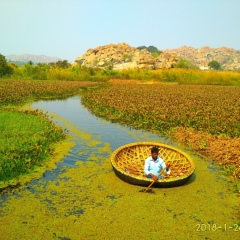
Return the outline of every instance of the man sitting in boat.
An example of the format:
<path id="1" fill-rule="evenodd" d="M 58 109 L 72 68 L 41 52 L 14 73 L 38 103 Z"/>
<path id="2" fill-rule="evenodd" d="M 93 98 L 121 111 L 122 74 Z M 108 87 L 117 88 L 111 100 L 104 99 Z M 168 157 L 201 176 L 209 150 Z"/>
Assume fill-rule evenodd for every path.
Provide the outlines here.
<path id="1" fill-rule="evenodd" d="M 150 156 L 145 160 L 144 171 L 145 175 L 149 178 L 151 178 L 155 181 L 159 179 L 163 178 L 163 176 L 161 176 L 162 171 L 167 172 L 169 175 L 170 173 L 170 168 L 169 170 L 170 165 L 169 164 L 165 164 L 164 160 L 160 157 L 158 156 L 159 150 L 157 147 L 152 147 L 151 150 L 151 156 Z"/>

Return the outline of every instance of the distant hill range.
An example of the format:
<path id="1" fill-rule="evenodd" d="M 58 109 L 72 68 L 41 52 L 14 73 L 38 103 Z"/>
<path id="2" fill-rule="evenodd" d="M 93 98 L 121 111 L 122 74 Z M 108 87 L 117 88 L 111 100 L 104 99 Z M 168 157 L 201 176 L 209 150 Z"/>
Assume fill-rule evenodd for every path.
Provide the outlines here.
<path id="1" fill-rule="evenodd" d="M 18 65 L 23 65 L 29 62 L 30 61 L 34 63 L 34 64 L 39 63 L 48 63 L 60 61 L 63 59 L 56 57 L 51 57 L 43 55 L 24 54 L 22 54 L 20 55 L 8 55 L 7 54 L 6 59 L 8 62 L 12 62 Z"/>
<path id="2" fill-rule="evenodd" d="M 110 67 L 114 69 L 135 68 L 143 68 L 156 69 L 171 68 L 176 65 L 180 58 L 184 58 L 190 61 L 196 65 L 201 69 L 208 69 L 208 63 L 214 60 L 219 62 L 224 70 L 234 70 L 232 71 L 240 70 L 240 51 L 230 48 L 225 47 L 217 48 L 211 48 L 207 46 L 196 49 L 188 46 L 183 46 L 176 49 L 172 49 L 160 50 L 161 54 L 157 57 L 153 57 L 151 53 L 145 49 L 140 49 L 132 47 L 125 43 L 120 43 L 118 44 L 110 44 L 102 46 L 99 46 L 93 49 L 88 49 L 85 54 L 76 58 L 75 60 L 75 64 L 81 64 L 85 66 L 108 68 Z"/>
<path id="3" fill-rule="evenodd" d="M 88 49 L 85 54 L 76 58 L 72 64 L 80 64 L 84 66 L 116 69 L 116 70 L 128 68 L 140 68 L 157 69 L 172 68 L 176 65 L 180 58 L 184 58 L 191 61 L 201 69 L 208 69 L 208 63 L 214 60 L 219 62 L 221 66 L 224 70 L 240 71 L 240 51 L 235 49 L 226 47 L 212 48 L 206 46 L 199 48 L 195 48 L 188 46 L 184 46 L 174 49 L 158 50 L 162 53 L 159 56 L 155 57 L 146 49 L 140 49 L 132 47 L 125 43 L 121 43 L 117 44 L 110 44 Z M 7 62 L 12 62 L 19 65 L 23 65 L 31 61 L 35 64 L 38 63 L 48 63 L 62 61 L 63 59 L 56 57 L 51 57 L 43 55 L 24 54 L 20 55 L 10 55 L 6 56 Z"/>

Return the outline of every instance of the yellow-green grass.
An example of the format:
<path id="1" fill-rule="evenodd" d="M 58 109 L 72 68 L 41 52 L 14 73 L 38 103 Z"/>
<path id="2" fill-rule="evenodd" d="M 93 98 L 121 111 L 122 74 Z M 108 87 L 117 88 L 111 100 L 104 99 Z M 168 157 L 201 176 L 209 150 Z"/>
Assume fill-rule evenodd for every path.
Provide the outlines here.
<path id="1" fill-rule="evenodd" d="M 218 71 L 210 70 L 206 71 L 198 70 L 176 69 L 163 69 L 159 70 L 139 69 L 126 69 L 117 72 L 113 77 L 117 79 L 133 79 L 146 81 L 153 80 L 163 82 L 173 82 L 181 84 L 191 84 L 214 85 L 225 85 L 240 86 L 240 72 L 222 71 Z"/>
<path id="2" fill-rule="evenodd" d="M 240 72 L 226 71 L 204 70 L 194 69 L 179 69 L 175 68 L 171 69 L 161 69 L 157 70 L 145 69 L 130 69 L 116 70 L 96 68 L 84 67 L 80 65 L 70 66 L 67 68 L 60 68 L 51 66 L 43 65 L 32 66 L 30 65 L 24 65 L 26 66 L 18 67 L 14 68 L 14 74 L 10 77 L 13 79 L 46 80 L 65 80 L 96 81 L 101 82 L 110 80 L 111 78 L 124 79 L 151 80 L 155 80 L 163 82 L 174 82 L 192 84 L 200 84 L 223 85 L 227 85 L 240 86 Z"/>
<path id="3" fill-rule="evenodd" d="M 0 117 L 1 121 L 0 128 L 1 135 L 0 136 L 0 181 L 5 181 L 13 178 L 17 178 L 19 175 L 27 173 L 36 165 L 41 165 L 43 161 L 49 157 L 52 151 L 52 144 L 60 140 L 64 139 L 65 135 L 64 131 L 60 127 L 56 127 L 47 117 L 46 115 L 37 110 L 33 111 L 27 111 L 23 112 L 11 111 L 0 111 Z"/>

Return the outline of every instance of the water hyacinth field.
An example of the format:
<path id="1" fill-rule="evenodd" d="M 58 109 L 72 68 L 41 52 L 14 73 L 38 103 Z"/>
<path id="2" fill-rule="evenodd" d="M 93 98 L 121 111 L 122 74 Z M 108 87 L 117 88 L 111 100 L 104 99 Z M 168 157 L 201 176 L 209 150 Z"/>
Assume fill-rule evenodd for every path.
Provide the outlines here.
<path id="1" fill-rule="evenodd" d="M 83 103 L 97 115 L 121 122 L 134 127 L 171 135 L 179 141 L 193 148 L 202 154 L 206 154 L 210 157 L 215 156 L 217 162 L 227 167 L 231 164 L 235 177 L 240 178 L 240 152 L 239 148 L 240 144 L 240 88 L 231 86 L 188 85 L 168 84 L 137 84 L 127 80 L 125 83 L 115 80 L 109 88 L 102 88 L 94 92 L 89 92 L 83 95 Z M 186 132 L 191 133 L 186 136 Z"/>
<path id="2" fill-rule="evenodd" d="M 240 137 L 240 120 L 239 116 L 240 96 L 240 87 L 213 86 L 191 85 L 165 84 L 142 84 L 122 85 L 115 84 L 110 87 L 102 89 L 98 91 L 88 93 L 86 98 L 89 102 L 89 108 L 92 104 L 92 109 L 99 107 L 99 114 L 104 110 L 110 114 L 114 115 L 118 118 L 124 120 L 128 123 L 134 122 L 140 126 L 146 128 L 150 125 L 153 130 L 157 130 L 160 132 L 164 132 L 174 127 L 181 126 L 213 134 L 217 134 L 226 135 L 232 137 Z"/>
<path id="3" fill-rule="evenodd" d="M 47 98 L 61 98 L 69 96 L 78 93 L 82 89 L 86 89 L 87 87 L 96 85 L 98 83 L 93 82 L 73 81 L 46 81 L 42 80 L 40 81 L 36 80 L 32 81 L 20 80 L 0 80 L 0 106 L 14 105 L 18 105 L 22 104 L 28 100 L 32 101 L 36 99 Z"/>

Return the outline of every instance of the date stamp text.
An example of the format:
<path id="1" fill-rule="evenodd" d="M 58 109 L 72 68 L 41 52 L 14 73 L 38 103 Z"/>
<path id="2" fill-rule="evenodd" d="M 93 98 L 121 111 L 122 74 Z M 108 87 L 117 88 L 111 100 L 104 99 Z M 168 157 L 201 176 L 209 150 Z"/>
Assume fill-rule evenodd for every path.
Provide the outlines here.
<path id="1" fill-rule="evenodd" d="M 237 232 L 239 231 L 240 233 L 240 225 L 238 224 L 227 224 L 225 223 L 221 225 L 216 224 L 202 223 L 200 224 L 196 224 L 196 230 L 197 232 L 214 231 L 220 231 L 218 230 L 225 231 L 233 231 Z"/>

